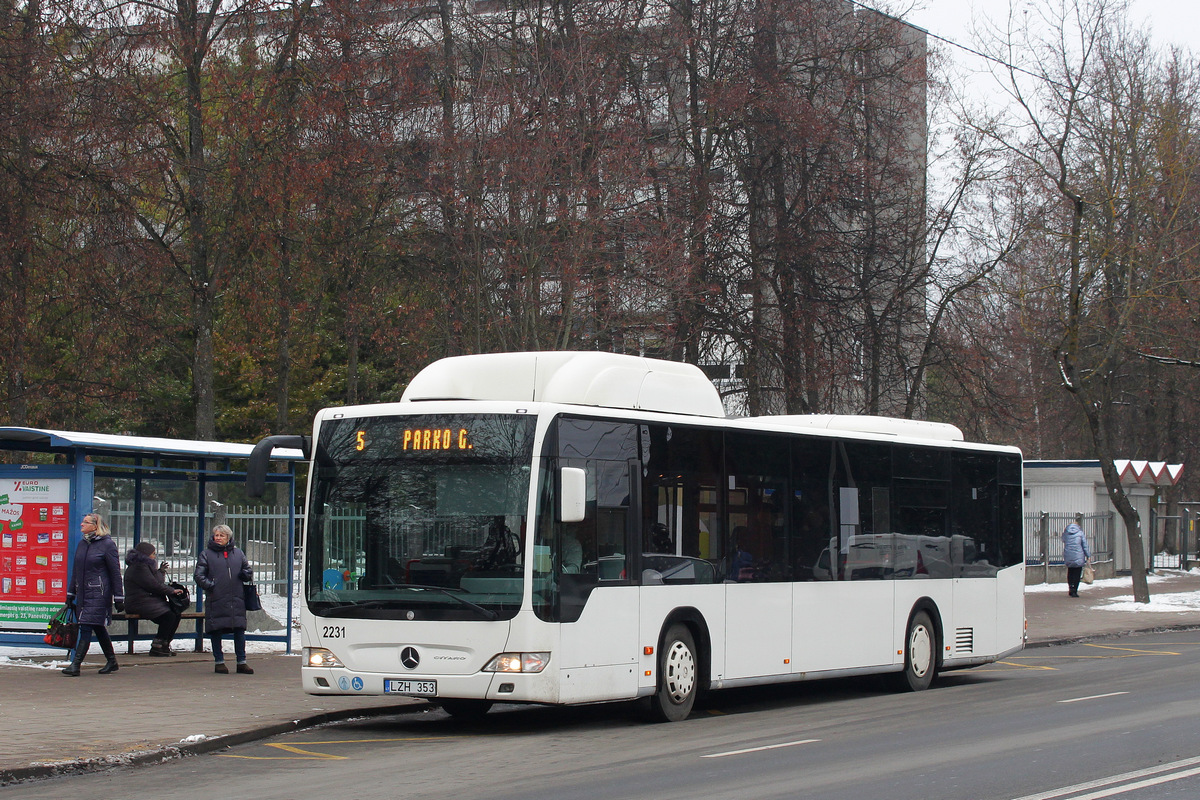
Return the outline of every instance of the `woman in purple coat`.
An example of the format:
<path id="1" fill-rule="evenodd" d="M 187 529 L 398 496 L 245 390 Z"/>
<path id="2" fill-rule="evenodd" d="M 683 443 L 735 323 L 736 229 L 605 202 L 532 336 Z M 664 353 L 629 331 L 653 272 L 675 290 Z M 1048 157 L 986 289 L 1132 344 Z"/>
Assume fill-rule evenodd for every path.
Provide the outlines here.
<path id="1" fill-rule="evenodd" d="M 122 578 L 116 545 L 111 538 L 108 526 L 96 512 L 84 514 L 81 526 L 83 537 L 76 547 L 67 595 L 67 604 L 76 610 L 79 626 L 79 633 L 72 663 L 61 671 L 66 676 L 79 676 L 82 662 L 88 651 L 94 633 L 107 660 L 98 673 L 107 674 L 118 670 L 113 644 L 106 627 L 111 621 L 111 610 L 115 603 L 117 611 L 124 611 L 124 596 Z"/>

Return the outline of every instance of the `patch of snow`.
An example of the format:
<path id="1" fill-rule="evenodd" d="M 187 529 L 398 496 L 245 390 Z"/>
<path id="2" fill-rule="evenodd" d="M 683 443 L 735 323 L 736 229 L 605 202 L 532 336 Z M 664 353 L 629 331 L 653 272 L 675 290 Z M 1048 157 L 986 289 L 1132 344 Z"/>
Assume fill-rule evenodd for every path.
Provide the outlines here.
<path id="1" fill-rule="evenodd" d="M 39 648 L 0 647 L 0 665 L 44 669 L 61 669 L 69 663 L 66 659 L 60 660 L 54 659 L 46 661 L 35 661 L 30 658 L 34 656 L 44 657 L 47 653 L 47 649 Z"/>
<path id="2" fill-rule="evenodd" d="M 1193 611 L 1200 611 L 1200 592 L 1184 592 L 1158 595 L 1151 593 L 1150 603 L 1140 603 L 1135 601 L 1132 595 L 1111 598 L 1103 603 L 1092 607 L 1098 610 L 1107 611 L 1132 611 L 1142 613 L 1168 612 L 1173 613 Z"/>
<path id="3" fill-rule="evenodd" d="M 1187 573 L 1179 571 L 1160 571 L 1147 575 L 1147 585 L 1151 586 L 1172 580 L 1182 574 L 1200 574 L 1200 570 L 1194 569 Z M 1058 593 L 1064 591 L 1067 582 L 1063 582 L 1026 585 L 1025 594 L 1044 592 Z M 1090 586 L 1095 588 L 1110 587 L 1120 588 L 1125 587 L 1131 587 L 1131 576 L 1126 576 L 1112 578 L 1098 579 Z"/>

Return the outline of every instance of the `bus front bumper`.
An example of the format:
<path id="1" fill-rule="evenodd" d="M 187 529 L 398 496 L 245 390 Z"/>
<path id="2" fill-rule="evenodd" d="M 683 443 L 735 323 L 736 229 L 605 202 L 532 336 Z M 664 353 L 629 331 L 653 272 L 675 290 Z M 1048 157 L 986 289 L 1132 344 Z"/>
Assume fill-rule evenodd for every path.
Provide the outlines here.
<path id="1" fill-rule="evenodd" d="M 310 694 L 319 695 L 416 697 L 436 702 L 439 698 L 454 699 L 478 699 L 498 702 L 557 703 L 558 699 L 554 683 L 546 673 L 507 673 L 479 672 L 465 675 L 380 673 L 355 671 L 345 668 L 301 667 L 303 690 Z"/>

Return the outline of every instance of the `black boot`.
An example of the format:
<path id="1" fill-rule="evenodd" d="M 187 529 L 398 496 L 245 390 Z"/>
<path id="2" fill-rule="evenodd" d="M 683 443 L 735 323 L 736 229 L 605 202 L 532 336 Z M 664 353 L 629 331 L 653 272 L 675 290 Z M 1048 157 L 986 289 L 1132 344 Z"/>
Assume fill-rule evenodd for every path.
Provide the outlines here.
<path id="1" fill-rule="evenodd" d="M 103 638 L 100 642 L 101 647 L 107 659 L 106 664 L 99 670 L 99 674 L 108 674 L 116 671 L 120 668 L 115 657 L 115 652 L 110 640 L 106 642 Z"/>
<path id="2" fill-rule="evenodd" d="M 79 677 L 81 665 L 87 653 L 88 647 L 84 646 L 85 647 L 76 649 L 71 663 L 61 671 L 63 675 L 74 677 Z"/>
<path id="3" fill-rule="evenodd" d="M 166 641 L 159 639 L 155 639 L 152 643 L 149 653 L 151 656 L 158 657 L 168 657 L 172 654 L 170 650 L 169 645 Z"/>

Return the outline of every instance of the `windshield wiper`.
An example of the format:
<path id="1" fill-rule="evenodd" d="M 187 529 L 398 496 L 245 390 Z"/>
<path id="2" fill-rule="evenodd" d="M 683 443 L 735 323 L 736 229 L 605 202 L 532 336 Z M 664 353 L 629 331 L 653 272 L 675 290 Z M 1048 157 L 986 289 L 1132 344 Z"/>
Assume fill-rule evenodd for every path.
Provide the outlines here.
<path id="1" fill-rule="evenodd" d="M 370 608 L 380 608 L 394 601 L 375 599 L 370 600 L 350 601 L 338 605 L 332 606 L 324 611 L 324 615 L 333 615 L 350 610 Z"/>
<path id="2" fill-rule="evenodd" d="M 399 588 L 414 589 L 439 592 L 453 600 L 476 611 L 487 620 L 494 620 L 498 618 L 497 613 L 481 606 L 464 598 L 457 596 L 454 591 L 462 592 L 466 590 L 432 585 L 414 584 L 406 584 Z"/>

